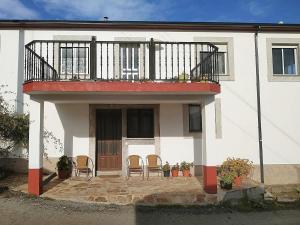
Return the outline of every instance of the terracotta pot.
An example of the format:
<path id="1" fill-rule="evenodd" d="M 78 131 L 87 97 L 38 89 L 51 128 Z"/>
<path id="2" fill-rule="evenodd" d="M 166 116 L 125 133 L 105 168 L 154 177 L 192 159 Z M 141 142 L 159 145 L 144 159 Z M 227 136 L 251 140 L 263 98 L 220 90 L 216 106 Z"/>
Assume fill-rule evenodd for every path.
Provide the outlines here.
<path id="1" fill-rule="evenodd" d="M 182 171 L 183 176 L 186 177 L 190 177 L 190 170 L 188 169 L 186 169 Z"/>
<path id="2" fill-rule="evenodd" d="M 67 170 L 58 170 L 58 175 L 59 179 L 66 179 L 70 177 L 71 175 L 71 171 Z"/>
<path id="3" fill-rule="evenodd" d="M 240 187 L 242 183 L 242 178 L 240 176 L 236 176 L 238 177 L 235 177 L 234 181 L 234 185 L 237 187 Z"/>
<path id="4" fill-rule="evenodd" d="M 173 170 L 171 171 L 172 173 L 172 177 L 178 177 L 179 170 Z"/>

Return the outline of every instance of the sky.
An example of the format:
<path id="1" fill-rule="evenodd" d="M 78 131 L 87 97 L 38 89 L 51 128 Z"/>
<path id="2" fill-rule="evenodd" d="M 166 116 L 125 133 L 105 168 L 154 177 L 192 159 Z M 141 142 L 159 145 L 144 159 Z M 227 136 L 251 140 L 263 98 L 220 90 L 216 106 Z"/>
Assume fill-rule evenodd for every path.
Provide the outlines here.
<path id="1" fill-rule="evenodd" d="M 104 15 L 110 18 L 108 20 L 124 20 L 169 21 L 206 22 L 264 22 L 277 23 L 282 20 L 285 23 L 300 23 L 300 0 L 0 0 L 0 19 L 31 19 L 54 20 L 103 20 Z"/>

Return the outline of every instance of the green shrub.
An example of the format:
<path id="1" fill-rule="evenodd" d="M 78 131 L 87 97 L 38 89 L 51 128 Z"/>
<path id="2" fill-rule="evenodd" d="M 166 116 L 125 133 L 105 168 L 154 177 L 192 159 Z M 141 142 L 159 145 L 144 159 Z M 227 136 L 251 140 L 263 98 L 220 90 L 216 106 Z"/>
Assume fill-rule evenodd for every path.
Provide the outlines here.
<path id="1" fill-rule="evenodd" d="M 71 171 L 72 169 L 73 164 L 71 159 L 68 157 L 64 155 L 60 157 L 57 163 L 57 169 L 61 171 Z"/>
<path id="2" fill-rule="evenodd" d="M 186 161 L 182 161 L 184 162 L 181 162 L 180 167 L 180 171 L 187 170 L 189 170 L 192 166 L 193 168 L 193 163 L 187 163 Z"/>

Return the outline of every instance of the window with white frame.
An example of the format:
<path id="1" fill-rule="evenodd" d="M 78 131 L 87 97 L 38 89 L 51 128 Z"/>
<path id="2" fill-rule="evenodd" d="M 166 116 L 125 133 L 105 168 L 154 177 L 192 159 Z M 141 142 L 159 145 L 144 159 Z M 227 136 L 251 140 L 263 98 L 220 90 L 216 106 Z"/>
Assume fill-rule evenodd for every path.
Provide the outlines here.
<path id="1" fill-rule="evenodd" d="M 217 71 L 219 74 L 220 75 L 228 75 L 228 71 L 227 66 L 228 68 L 227 49 L 227 45 L 216 45 L 218 48 L 217 58 L 218 60 Z M 204 61 L 207 58 L 210 53 L 211 52 L 205 51 L 200 51 L 200 62 Z"/>
<path id="2" fill-rule="evenodd" d="M 88 67 L 89 61 L 88 63 L 89 58 L 88 47 L 61 47 L 60 50 L 60 70 L 61 74 L 88 74 L 88 70 L 89 66 Z"/>
<path id="3" fill-rule="evenodd" d="M 135 44 L 125 44 L 120 46 L 121 50 L 121 67 L 122 79 L 129 79 L 127 80 L 138 79 L 139 77 L 139 45 Z"/>
<path id="4" fill-rule="evenodd" d="M 272 52 L 273 74 L 276 75 L 297 75 L 297 50 L 297 46 L 279 46 L 273 45 L 272 48 Z"/>

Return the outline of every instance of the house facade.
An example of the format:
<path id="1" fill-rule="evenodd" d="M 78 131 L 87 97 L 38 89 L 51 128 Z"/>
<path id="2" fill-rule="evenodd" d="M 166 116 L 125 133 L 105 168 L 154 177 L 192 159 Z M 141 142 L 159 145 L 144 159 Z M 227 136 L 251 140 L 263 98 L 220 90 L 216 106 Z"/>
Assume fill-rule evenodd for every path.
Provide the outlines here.
<path id="1" fill-rule="evenodd" d="M 14 93 L 5 96 L 9 99 L 17 98 L 14 105 L 16 112 L 30 112 L 30 128 L 28 165 L 29 171 L 29 192 L 39 195 L 42 191 L 42 168 L 54 171 L 56 162 L 61 155 L 73 157 L 80 155 L 88 155 L 95 163 L 95 175 L 126 175 L 126 160 L 128 155 L 136 154 L 144 158 L 149 154 L 156 154 L 172 165 L 185 161 L 194 163 L 193 174 L 203 176 L 205 190 L 210 193 L 215 193 L 217 189 L 216 167 L 228 157 L 246 158 L 254 162 L 255 168 L 251 177 L 256 180 L 261 181 L 260 163 L 263 158 L 264 180 L 266 184 L 296 183 L 300 181 L 300 132 L 300 105 L 296 98 L 300 91 L 299 53 L 300 37 L 300 25 L 266 24 L 131 22 L 130 22 L 24 21 L 0 21 L 0 61 L 1 83 Z M 45 136 L 45 132 L 56 138 L 50 142 Z M 15 160 L 16 167 L 19 160 Z"/>

